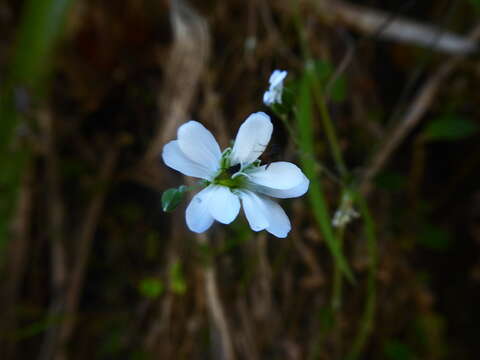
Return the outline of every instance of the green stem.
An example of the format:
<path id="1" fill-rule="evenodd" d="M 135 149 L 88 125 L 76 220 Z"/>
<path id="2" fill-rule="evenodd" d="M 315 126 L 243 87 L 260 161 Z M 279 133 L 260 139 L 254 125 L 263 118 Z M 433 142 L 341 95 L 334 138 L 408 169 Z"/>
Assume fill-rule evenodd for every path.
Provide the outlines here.
<path id="1" fill-rule="evenodd" d="M 348 172 L 344 162 L 337 135 L 326 104 L 321 85 L 316 74 L 313 77 L 312 85 L 315 101 L 319 109 L 323 126 L 324 127 L 326 136 L 335 162 L 338 170 L 342 178 L 346 178 L 348 176 Z"/>
<path id="2" fill-rule="evenodd" d="M 317 164 L 314 156 L 315 150 L 315 137 L 313 129 L 313 113 L 308 74 L 304 74 L 300 87 L 298 108 L 296 113 L 299 141 L 299 145 L 301 152 L 300 158 L 304 172 L 310 180 L 310 185 L 308 194 L 315 219 L 319 226 L 329 249 L 335 260 L 335 263 L 350 281 L 354 281 L 353 275 L 348 264 L 348 263 L 338 245 L 339 245 L 332 227 L 331 218 L 328 207 L 321 180 L 316 171 Z"/>
<path id="3" fill-rule="evenodd" d="M 339 311 L 342 305 L 342 296 L 343 278 L 343 274 L 341 269 L 335 264 L 334 268 L 332 284 L 333 284 L 332 292 L 332 296 L 331 303 L 332 311 L 335 312 Z M 338 243 L 339 250 L 343 252 L 344 225 L 337 230 L 336 239 Z"/>
<path id="4" fill-rule="evenodd" d="M 376 283 L 377 257 L 377 243 L 374 223 L 365 200 L 360 193 L 356 192 L 355 194 L 355 199 L 365 223 L 365 234 L 367 239 L 369 258 L 370 258 L 369 269 L 367 280 L 367 297 L 363 314 L 359 330 L 353 342 L 350 353 L 347 357 L 348 360 L 356 360 L 361 356 L 373 328 L 374 322 L 376 303 Z"/>

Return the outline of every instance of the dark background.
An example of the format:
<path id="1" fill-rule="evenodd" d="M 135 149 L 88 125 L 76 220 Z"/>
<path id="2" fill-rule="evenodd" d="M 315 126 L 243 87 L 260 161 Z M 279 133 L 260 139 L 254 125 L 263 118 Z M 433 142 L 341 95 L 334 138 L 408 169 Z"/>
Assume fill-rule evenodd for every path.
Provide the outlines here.
<path id="1" fill-rule="evenodd" d="M 0 347 L 0 359 L 370 359 L 477 359 L 479 350 L 480 220 L 479 64 L 474 29 L 479 27 L 479 1 L 295 1 L 239 0 L 217 1 L 107 0 L 1 0 L 0 5 Z M 158 156 L 164 144 L 175 137 L 177 126 L 193 117 L 212 131 L 224 149 L 250 112 L 265 111 L 272 115 L 275 131 L 263 161 L 285 160 L 300 163 L 298 139 L 261 101 L 270 73 L 276 68 L 288 70 L 292 90 L 306 69 L 305 48 L 323 72 L 319 78 L 349 173 L 348 182 L 365 196 L 372 219 L 376 252 L 369 246 L 364 215 L 346 226 L 343 249 L 356 281 L 343 280 L 341 306 L 332 305 L 334 263 L 307 196 L 281 202 L 292 222 L 292 231 L 286 240 L 251 231 L 242 214 L 231 226 L 216 225 L 200 238 L 187 230 L 183 216 L 187 199 L 172 213 L 162 212 L 161 191 L 187 182 L 163 164 Z M 315 159 L 331 218 L 338 206 L 342 188 L 318 110 L 314 110 Z M 374 160 L 388 151 L 389 155 L 369 178 Z M 418 25 L 422 26 L 413 39 L 400 40 Z M 446 37 L 453 34 L 456 48 L 446 48 Z"/>

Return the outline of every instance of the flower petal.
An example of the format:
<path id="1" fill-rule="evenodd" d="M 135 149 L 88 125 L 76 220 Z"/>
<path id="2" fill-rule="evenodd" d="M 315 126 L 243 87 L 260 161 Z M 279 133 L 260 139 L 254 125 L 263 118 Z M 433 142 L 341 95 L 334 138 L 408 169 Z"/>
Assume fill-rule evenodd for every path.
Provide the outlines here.
<path id="1" fill-rule="evenodd" d="M 188 228 L 192 231 L 197 233 L 201 233 L 207 230 L 211 226 L 214 221 L 214 219 L 208 210 L 207 204 L 212 191 L 212 186 L 207 187 L 195 195 L 192 199 L 186 210 L 186 221 Z"/>
<path id="2" fill-rule="evenodd" d="M 207 202 L 208 210 L 214 219 L 224 224 L 228 224 L 232 222 L 237 216 L 239 212 L 240 206 L 240 202 L 238 196 L 232 193 L 230 189 L 224 186 L 210 186 L 212 189 L 211 193 Z"/>
<path id="3" fill-rule="evenodd" d="M 283 82 L 283 81 L 286 77 L 288 73 L 287 71 L 275 70 L 274 70 L 271 75 L 269 79 L 270 87 L 274 87 L 277 86 Z"/>
<path id="4" fill-rule="evenodd" d="M 211 175 L 213 175 L 211 170 L 204 166 L 197 163 L 193 161 L 184 154 L 180 148 L 177 139 L 166 144 L 163 148 L 162 154 L 162 158 L 165 164 L 171 168 L 180 172 L 185 175 L 209 180 Z"/>
<path id="5" fill-rule="evenodd" d="M 261 198 L 253 192 L 249 191 L 243 191 L 240 196 L 242 202 L 245 215 L 250 226 L 253 231 L 259 231 L 264 229 L 270 225 L 267 218 L 266 209 Z"/>
<path id="6" fill-rule="evenodd" d="M 257 186 L 259 185 L 254 186 L 254 190 L 258 192 L 272 197 L 279 198 L 293 198 L 301 196 L 305 194 L 308 190 L 310 182 L 308 178 L 302 174 L 304 179 L 296 186 L 292 188 L 282 190 L 264 186 Z"/>
<path id="7" fill-rule="evenodd" d="M 276 93 L 273 91 L 269 90 L 264 93 L 263 100 L 264 104 L 268 106 L 272 105 L 275 102 L 276 98 Z"/>
<path id="8" fill-rule="evenodd" d="M 259 185 L 275 189 L 285 190 L 294 188 L 304 181 L 305 177 L 301 170 L 294 164 L 287 162 L 274 162 L 267 165 L 261 166 L 252 170 L 253 171 L 248 172 L 250 182 Z"/>
<path id="9" fill-rule="evenodd" d="M 251 163 L 257 159 L 263 152 L 269 143 L 273 129 L 273 126 L 268 115 L 262 112 L 258 112 L 250 115 L 240 127 L 235 140 L 231 156 L 231 164 L 234 165 L 239 164 L 246 165 Z"/>
<path id="10" fill-rule="evenodd" d="M 288 217 L 282 207 L 275 202 L 266 197 L 261 196 L 261 198 L 265 207 L 268 218 L 269 225 L 266 229 L 268 232 L 279 238 L 285 238 L 288 234 L 291 229 L 291 225 Z"/>
<path id="11" fill-rule="evenodd" d="M 217 171 L 220 162 L 221 154 L 219 146 L 211 132 L 205 128 L 202 124 L 196 121 L 190 121 L 179 127 L 177 135 L 178 137 L 178 143 L 180 148 L 186 156 L 195 162 L 208 168 L 212 172 Z"/>

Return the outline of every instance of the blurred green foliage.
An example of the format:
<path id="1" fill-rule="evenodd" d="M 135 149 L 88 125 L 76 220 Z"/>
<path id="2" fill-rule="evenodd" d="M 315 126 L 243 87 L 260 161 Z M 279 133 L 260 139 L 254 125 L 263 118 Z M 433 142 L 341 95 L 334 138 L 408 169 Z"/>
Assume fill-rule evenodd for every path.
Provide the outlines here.
<path id="1" fill-rule="evenodd" d="M 426 141 L 453 141 L 460 140 L 473 135 L 478 132 L 479 126 L 477 123 L 468 118 L 463 117 L 456 114 L 445 114 L 429 122 L 422 133 L 423 137 Z"/>
<path id="2" fill-rule="evenodd" d="M 412 350 L 408 345 L 397 340 L 391 340 L 386 342 L 384 346 L 384 353 L 387 360 L 413 360 L 417 359 L 414 354 Z"/>
<path id="3" fill-rule="evenodd" d="M 182 265 L 180 261 L 177 261 L 171 265 L 170 270 L 170 288 L 172 292 L 178 295 L 183 295 L 185 294 L 187 290 L 187 286 L 183 269 Z"/>
<path id="4" fill-rule="evenodd" d="M 25 144 L 25 138 L 29 136 L 35 127 L 31 118 L 24 115 L 32 109 L 22 107 L 34 104 L 38 105 L 48 88 L 47 81 L 47 76 L 51 69 L 53 53 L 72 0 L 27 0 L 23 5 L 22 19 L 17 32 L 15 50 L 9 69 L 8 75 L 0 90 L 0 166 L 2 170 L 0 177 L 0 185 L 2 200 L 0 208 L 0 250 L 5 246 L 8 238 L 8 225 L 15 207 L 15 203 L 21 178 L 30 156 L 29 146 Z"/>
<path id="5" fill-rule="evenodd" d="M 141 280 L 138 287 L 141 294 L 145 297 L 153 299 L 157 298 L 164 293 L 164 286 L 163 282 L 159 279 L 153 277 L 149 277 Z"/>
<path id="6" fill-rule="evenodd" d="M 431 224 L 426 224 L 420 232 L 417 241 L 419 244 L 429 249 L 439 251 L 443 251 L 447 250 L 451 242 L 451 238 L 450 234 L 446 231 L 438 227 Z"/>
<path id="7" fill-rule="evenodd" d="M 338 240 L 333 231 L 331 221 L 331 214 L 329 213 L 317 168 L 317 162 L 313 155 L 315 152 L 315 135 L 311 90 L 315 75 L 307 69 L 304 75 L 303 75 L 298 95 L 298 109 L 297 116 L 298 140 L 301 153 L 300 157 L 304 173 L 310 180 L 310 185 L 308 193 L 314 216 L 325 238 L 327 244 L 335 260 L 335 261 L 349 279 L 353 279 L 353 275 L 343 254 Z"/>
<path id="8" fill-rule="evenodd" d="M 330 97 L 332 101 L 337 103 L 341 102 L 345 100 L 347 95 L 347 80 L 344 74 L 335 74 L 336 66 L 329 61 L 321 60 L 316 60 L 314 63 L 314 71 L 319 81 L 325 86 L 329 85 L 330 87 L 330 93 L 325 95 Z M 334 82 L 330 86 L 330 82 L 330 81 Z"/>

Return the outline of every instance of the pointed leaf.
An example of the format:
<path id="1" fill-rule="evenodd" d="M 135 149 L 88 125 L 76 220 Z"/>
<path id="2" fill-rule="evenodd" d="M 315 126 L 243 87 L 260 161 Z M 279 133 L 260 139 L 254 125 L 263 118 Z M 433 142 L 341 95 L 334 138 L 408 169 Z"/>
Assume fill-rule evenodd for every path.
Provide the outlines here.
<path id="1" fill-rule="evenodd" d="M 174 210 L 179 204 L 183 199 L 187 188 L 187 187 L 183 185 L 178 188 L 172 188 L 167 190 L 163 193 L 161 198 L 163 211 L 168 212 L 170 212 Z"/>
<path id="2" fill-rule="evenodd" d="M 423 135 L 427 141 L 438 141 L 436 140 L 451 141 L 460 140 L 472 135 L 478 131 L 479 125 L 468 118 L 464 118 L 455 114 L 447 114 L 430 122 L 423 131 Z"/>

